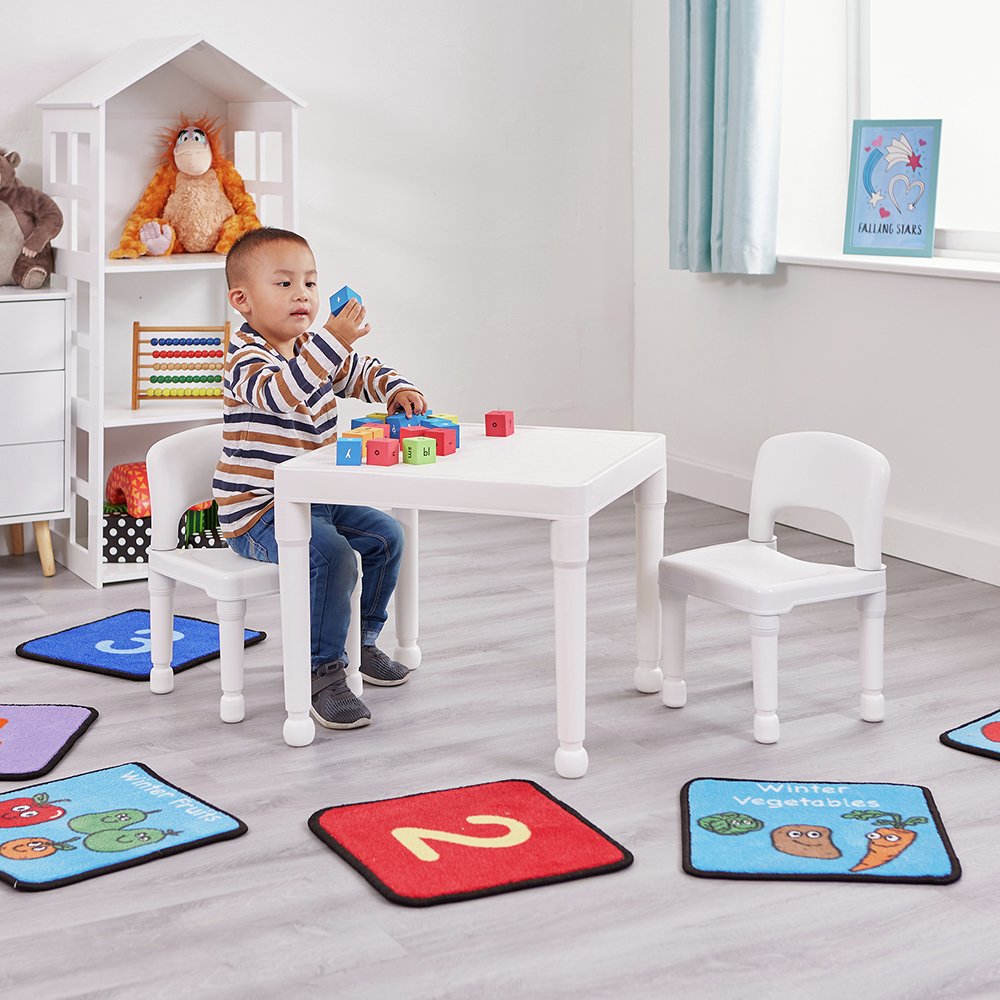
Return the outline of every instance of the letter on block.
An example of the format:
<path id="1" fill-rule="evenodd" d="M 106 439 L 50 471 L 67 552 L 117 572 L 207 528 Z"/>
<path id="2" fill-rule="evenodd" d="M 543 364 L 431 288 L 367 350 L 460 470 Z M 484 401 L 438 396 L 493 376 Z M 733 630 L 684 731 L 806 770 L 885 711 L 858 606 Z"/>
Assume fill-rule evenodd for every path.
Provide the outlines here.
<path id="1" fill-rule="evenodd" d="M 400 444 L 398 440 L 381 438 L 369 438 L 365 443 L 367 461 L 369 465 L 390 466 L 395 465 L 399 462 L 400 452 Z"/>
<path id="2" fill-rule="evenodd" d="M 429 464 L 436 462 L 436 442 L 433 438 L 421 437 L 408 437 L 402 441 L 403 455 L 403 462 L 407 464 Z"/>
<path id="3" fill-rule="evenodd" d="M 457 428 L 451 427 L 427 427 L 422 429 L 426 437 L 433 438 L 436 443 L 436 455 L 443 456 L 454 454 L 456 450 L 456 432 Z"/>
<path id="4" fill-rule="evenodd" d="M 332 315 L 337 316 L 346 305 L 351 298 L 355 299 L 362 304 L 361 296 L 348 286 L 345 285 L 337 292 L 330 296 L 330 307 Z"/>
<path id="5" fill-rule="evenodd" d="M 401 428 L 420 426 L 421 417 L 414 417 L 408 418 L 402 413 L 398 413 L 391 416 L 387 417 L 386 422 L 390 429 L 390 437 L 399 439 Z"/>
<path id="6" fill-rule="evenodd" d="M 362 454 L 363 440 L 357 437 L 338 437 L 336 444 L 337 450 L 337 465 L 356 465 L 360 466 L 362 461 Z"/>
<path id="7" fill-rule="evenodd" d="M 485 413 L 485 427 L 487 436 L 511 436 L 514 432 L 514 415 L 512 410 L 496 410 Z"/>

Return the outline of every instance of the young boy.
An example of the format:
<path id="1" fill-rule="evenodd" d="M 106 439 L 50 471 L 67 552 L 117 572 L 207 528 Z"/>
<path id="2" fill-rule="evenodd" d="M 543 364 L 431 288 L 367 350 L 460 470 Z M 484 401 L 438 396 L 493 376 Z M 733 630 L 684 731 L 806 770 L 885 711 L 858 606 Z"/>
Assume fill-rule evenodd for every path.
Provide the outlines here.
<path id="1" fill-rule="evenodd" d="M 405 379 L 375 358 L 355 353 L 354 343 L 369 332 L 365 309 L 353 298 L 338 316 L 331 315 L 320 332 L 309 332 L 319 308 L 315 259 L 305 238 L 288 231 L 263 227 L 240 237 L 225 259 L 229 301 L 246 322 L 230 339 L 224 382 L 224 448 L 213 483 L 223 532 L 230 546 L 241 556 L 277 563 L 278 555 L 274 532 L 273 470 L 278 464 L 306 451 L 333 443 L 337 436 L 337 396 L 387 404 L 388 412 L 426 413 L 424 397 Z M 360 673 L 370 684 L 392 686 L 406 682 L 409 671 L 374 645 L 387 617 L 387 606 L 397 578 L 403 543 L 401 527 L 391 516 L 367 507 L 313 504 L 310 556 L 312 715 L 324 728 L 353 729 L 370 723 L 371 712 L 347 687 L 345 642 L 350 618 L 350 599 L 357 580 L 356 549 L 362 560 L 362 651 Z"/>

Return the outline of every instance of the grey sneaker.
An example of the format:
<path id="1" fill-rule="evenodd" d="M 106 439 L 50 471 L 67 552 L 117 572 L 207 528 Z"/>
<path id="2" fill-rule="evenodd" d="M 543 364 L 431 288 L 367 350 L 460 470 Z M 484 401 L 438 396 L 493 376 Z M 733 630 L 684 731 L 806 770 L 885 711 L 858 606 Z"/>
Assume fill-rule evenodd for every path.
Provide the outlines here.
<path id="1" fill-rule="evenodd" d="M 398 662 L 393 660 L 376 646 L 362 646 L 360 672 L 364 681 L 377 686 L 399 686 L 408 680 L 410 669 Z"/>
<path id="2" fill-rule="evenodd" d="M 371 720 L 371 713 L 365 704 L 351 692 L 346 680 L 346 671 L 343 662 L 335 661 L 334 663 L 323 665 L 312 672 L 312 694 L 310 714 L 322 726 L 329 729 L 352 729 L 368 725 Z"/>

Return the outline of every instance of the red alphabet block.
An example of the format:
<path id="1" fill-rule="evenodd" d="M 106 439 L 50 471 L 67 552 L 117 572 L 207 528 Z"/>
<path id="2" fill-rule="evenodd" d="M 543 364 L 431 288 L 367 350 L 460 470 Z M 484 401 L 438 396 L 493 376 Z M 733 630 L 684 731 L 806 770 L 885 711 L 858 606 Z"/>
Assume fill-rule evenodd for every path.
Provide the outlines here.
<path id="1" fill-rule="evenodd" d="M 404 426 L 400 428 L 399 435 L 399 440 L 401 441 L 413 437 L 418 437 L 429 436 L 425 433 L 426 429 L 422 426 L 416 426 L 406 427 Z"/>
<path id="2" fill-rule="evenodd" d="M 514 415 L 512 410 L 496 410 L 485 413 L 485 427 L 487 436 L 511 436 L 514 432 Z"/>
<path id="3" fill-rule="evenodd" d="M 436 453 L 438 457 L 446 455 L 454 454 L 456 450 L 456 443 L 457 437 L 455 428 L 446 428 L 424 427 L 422 429 L 426 437 L 433 438 L 437 443 L 437 448 Z"/>
<path id="4" fill-rule="evenodd" d="M 384 438 L 370 438 L 365 442 L 366 456 L 369 465 L 391 466 L 398 464 L 400 455 L 400 447 L 398 439 Z"/>

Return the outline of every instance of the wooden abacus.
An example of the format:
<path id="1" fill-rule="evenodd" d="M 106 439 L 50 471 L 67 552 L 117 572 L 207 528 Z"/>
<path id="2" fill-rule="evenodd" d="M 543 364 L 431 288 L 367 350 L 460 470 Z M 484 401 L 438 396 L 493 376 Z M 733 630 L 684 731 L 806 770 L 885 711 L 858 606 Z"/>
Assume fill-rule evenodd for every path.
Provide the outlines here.
<path id="1" fill-rule="evenodd" d="M 137 409 L 142 399 L 221 398 L 224 366 L 230 334 L 230 325 L 228 321 L 221 326 L 161 327 L 133 325 L 132 378 L 131 409 Z M 188 336 L 157 336 L 147 339 L 143 334 L 184 334 Z M 222 335 L 212 337 L 204 334 Z"/>

